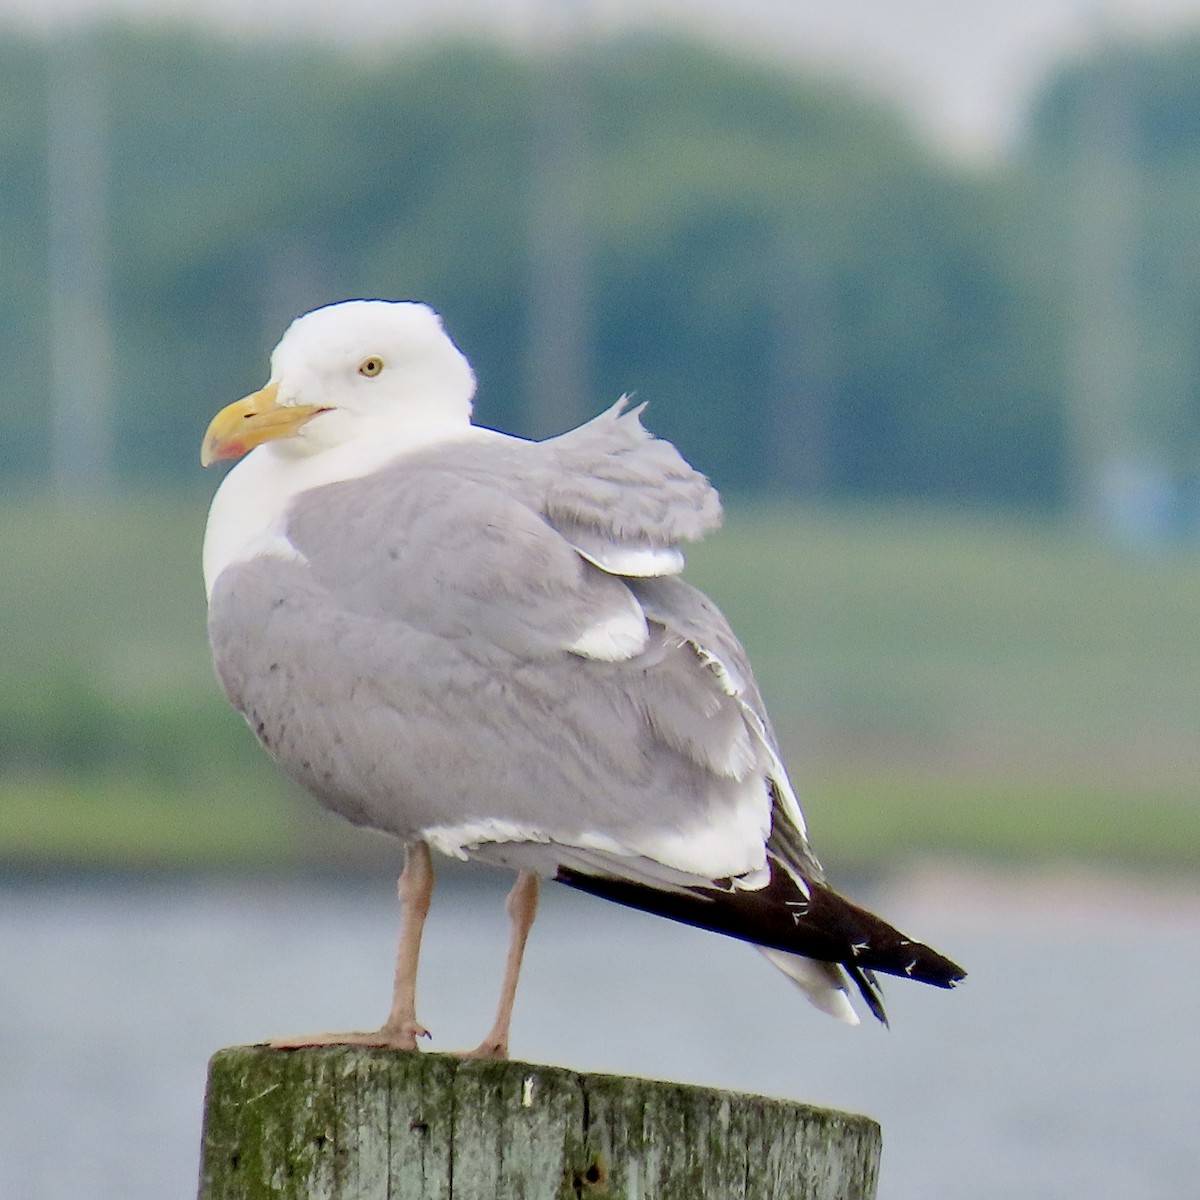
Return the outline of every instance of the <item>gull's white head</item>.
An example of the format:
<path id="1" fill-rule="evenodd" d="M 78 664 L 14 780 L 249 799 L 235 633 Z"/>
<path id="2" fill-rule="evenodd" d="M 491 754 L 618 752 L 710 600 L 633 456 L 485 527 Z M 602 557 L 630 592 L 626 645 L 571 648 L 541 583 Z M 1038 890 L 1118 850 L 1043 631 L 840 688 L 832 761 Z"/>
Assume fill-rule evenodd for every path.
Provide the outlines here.
<path id="1" fill-rule="evenodd" d="M 272 353 L 270 380 L 264 388 L 219 412 L 207 430 L 201 455 L 204 464 L 237 457 L 268 443 L 269 452 L 290 457 L 305 457 L 361 439 L 394 440 L 399 450 L 406 444 L 451 435 L 469 427 L 475 378 L 467 361 L 448 336 L 437 313 L 421 303 L 355 300 L 319 308 L 295 320 Z"/>

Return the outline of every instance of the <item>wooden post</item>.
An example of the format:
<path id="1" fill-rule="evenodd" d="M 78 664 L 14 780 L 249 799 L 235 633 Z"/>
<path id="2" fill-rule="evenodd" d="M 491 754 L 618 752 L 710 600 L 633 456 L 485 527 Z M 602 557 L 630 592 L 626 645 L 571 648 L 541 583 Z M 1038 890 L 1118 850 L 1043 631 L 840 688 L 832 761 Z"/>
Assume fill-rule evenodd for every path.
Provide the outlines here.
<path id="1" fill-rule="evenodd" d="M 876 1193 L 881 1130 L 873 1120 L 791 1102 L 634 1078 L 579 1074 L 570 1070 L 513 1062 L 462 1061 L 445 1055 L 336 1047 L 291 1051 L 239 1046 L 218 1052 L 209 1066 L 199 1200 L 546 1200 L 872 1200 Z"/>

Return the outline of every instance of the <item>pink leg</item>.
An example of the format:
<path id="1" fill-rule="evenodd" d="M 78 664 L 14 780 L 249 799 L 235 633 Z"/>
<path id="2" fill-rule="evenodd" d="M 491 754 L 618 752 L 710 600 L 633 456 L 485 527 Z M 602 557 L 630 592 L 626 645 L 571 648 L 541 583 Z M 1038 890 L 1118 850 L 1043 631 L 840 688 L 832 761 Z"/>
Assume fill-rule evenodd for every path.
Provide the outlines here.
<path id="1" fill-rule="evenodd" d="M 429 847 L 421 841 L 407 846 L 405 866 L 398 882 L 398 893 L 402 907 L 401 930 L 397 954 L 391 1011 L 383 1026 L 376 1032 L 320 1033 L 271 1040 L 270 1045 L 277 1048 L 295 1048 L 319 1045 L 360 1045 L 415 1051 L 418 1037 L 429 1037 L 428 1031 L 417 1021 L 415 1007 L 417 972 L 422 933 L 430 905 L 434 882 L 434 875 Z"/>
<path id="2" fill-rule="evenodd" d="M 405 867 L 398 881 L 398 894 L 402 908 L 402 923 L 395 970 L 393 999 L 390 1014 L 379 1032 L 396 1036 L 406 1049 L 416 1049 L 416 1037 L 430 1037 L 428 1032 L 416 1019 L 416 989 L 420 949 L 424 926 L 430 908 L 434 881 L 434 874 L 429 847 L 423 842 L 415 842 L 407 848 Z"/>
<path id="3" fill-rule="evenodd" d="M 533 872 L 521 871 L 506 900 L 506 907 L 511 923 L 511 937 L 503 983 L 495 1021 L 491 1030 L 478 1047 L 463 1056 L 469 1058 L 507 1059 L 509 1036 L 517 985 L 529 932 L 536 916 L 539 893 L 539 879 Z"/>

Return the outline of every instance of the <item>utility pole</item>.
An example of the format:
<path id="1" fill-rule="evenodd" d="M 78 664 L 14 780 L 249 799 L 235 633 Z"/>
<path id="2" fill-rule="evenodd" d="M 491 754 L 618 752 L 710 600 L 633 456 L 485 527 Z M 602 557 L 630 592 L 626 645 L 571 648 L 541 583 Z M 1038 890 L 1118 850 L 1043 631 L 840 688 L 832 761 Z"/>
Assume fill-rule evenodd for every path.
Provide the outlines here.
<path id="1" fill-rule="evenodd" d="M 584 35 L 583 0 L 559 0 L 553 11 L 541 55 L 536 93 L 527 206 L 529 267 L 525 423 L 525 434 L 539 438 L 571 428 L 593 414 L 590 390 L 591 296 L 587 210 L 588 155 L 585 140 L 581 63 Z"/>
<path id="2" fill-rule="evenodd" d="M 1135 263 L 1138 176 L 1132 104 L 1127 73 L 1111 42 L 1102 59 L 1085 74 L 1076 114 L 1068 190 L 1074 237 L 1071 253 L 1073 324 L 1068 382 L 1069 498 L 1079 524 L 1107 534 L 1121 502 L 1121 475 L 1135 467 L 1139 448 L 1136 428 L 1138 328 Z"/>
<path id="3" fill-rule="evenodd" d="M 267 235 L 260 244 L 260 253 L 263 265 L 260 309 L 263 325 L 261 341 L 272 346 L 295 318 L 329 301 L 328 264 L 323 245 L 311 236 L 280 230 Z"/>
<path id="4" fill-rule="evenodd" d="M 59 502 L 78 504 L 93 502 L 112 489 L 114 449 L 110 307 L 110 249 L 107 204 L 109 179 L 108 101 L 101 55 L 88 29 L 60 34 L 49 43 L 49 103 L 47 132 L 49 252 L 49 334 L 52 401 L 51 482 Z"/>
<path id="5" fill-rule="evenodd" d="M 835 343 L 828 272 L 800 214 L 790 212 L 781 216 L 768 280 L 769 332 L 765 463 L 768 487 L 778 496 L 809 499 L 827 492 L 833 471 L 833 449 L 836 390 Z"/>

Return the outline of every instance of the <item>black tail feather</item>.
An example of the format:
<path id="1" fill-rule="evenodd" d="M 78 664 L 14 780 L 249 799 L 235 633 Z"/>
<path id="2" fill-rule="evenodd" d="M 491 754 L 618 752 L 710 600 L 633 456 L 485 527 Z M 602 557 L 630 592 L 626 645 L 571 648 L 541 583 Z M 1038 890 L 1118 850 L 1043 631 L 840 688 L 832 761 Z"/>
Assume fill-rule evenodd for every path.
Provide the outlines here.
<path id="1" fill-rule="evenodd" d="M 877 916 L 845 899 L 823 883 L 794 880 L 792 872 L 772 857 L 770 882 L 756 891 L 717 886 L 684 890 L 661 890 L 643 883 L 560 868 L 557 878 L 569 886 L 632 907 L 755 944 L 843 965 L 858 987 L 871 1011 L 886 1024 L 874 970 L 949 989 L 966 976 L 962 968 L 921 942 L 908 938 Z"/>
<path id="2" fill-rule="evenodd" d="M 861 968 L 854 964 L 843 964 L 846 973 L 858 988 L 864 1001 L 874 1017 L 887 1028 L 891 1027 L 883 1004 L 882 990 L 873 971 Z"/>

